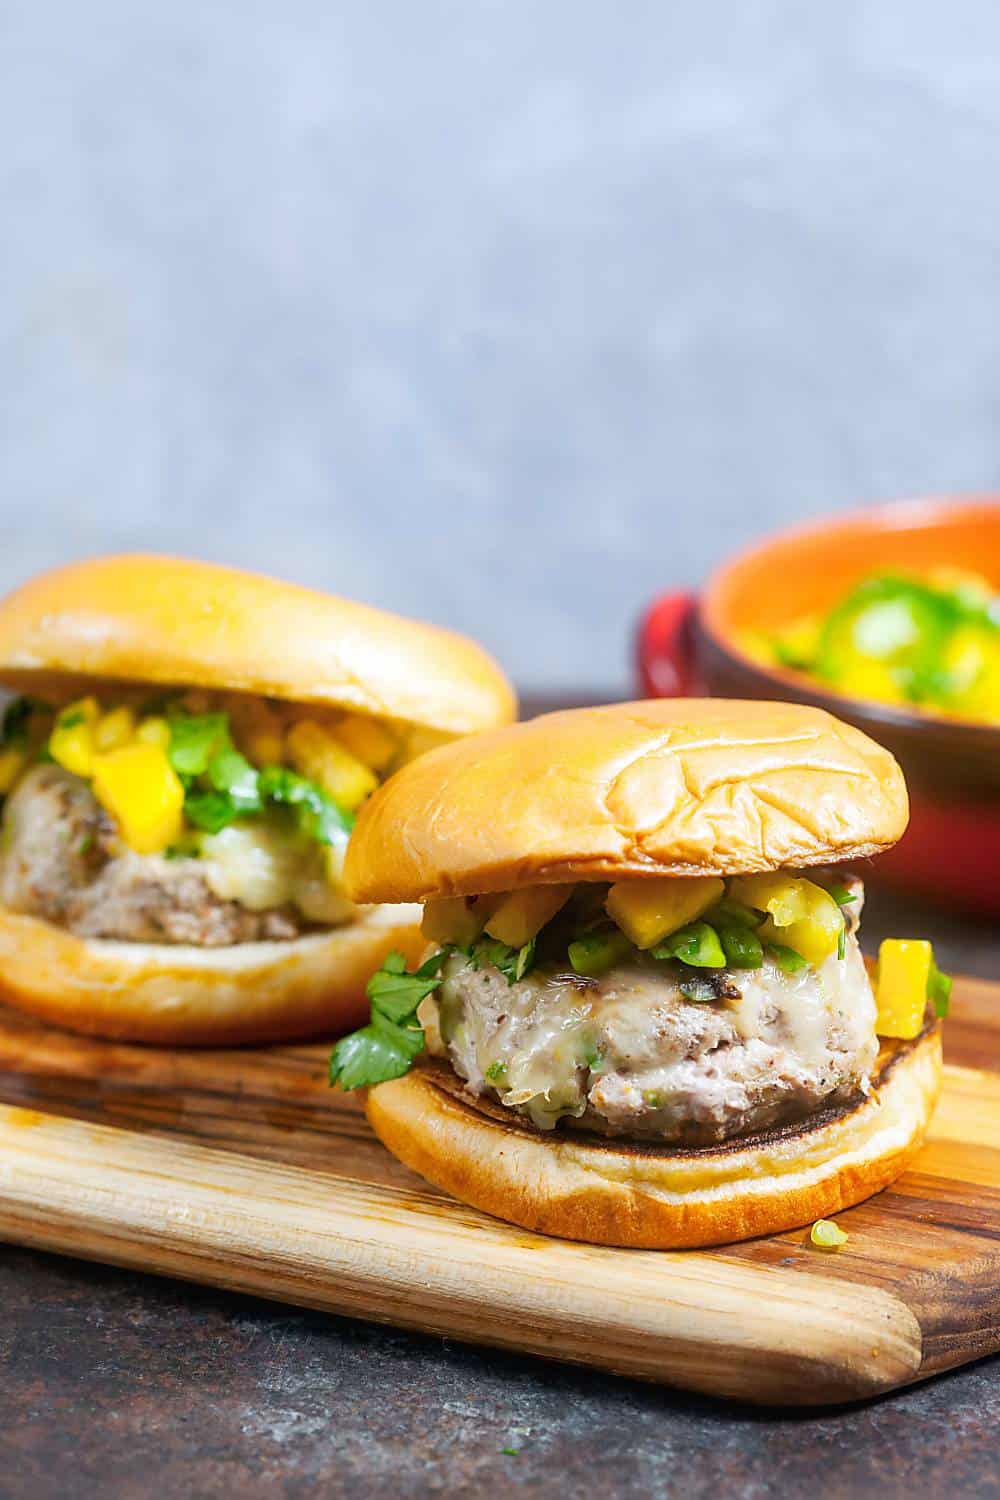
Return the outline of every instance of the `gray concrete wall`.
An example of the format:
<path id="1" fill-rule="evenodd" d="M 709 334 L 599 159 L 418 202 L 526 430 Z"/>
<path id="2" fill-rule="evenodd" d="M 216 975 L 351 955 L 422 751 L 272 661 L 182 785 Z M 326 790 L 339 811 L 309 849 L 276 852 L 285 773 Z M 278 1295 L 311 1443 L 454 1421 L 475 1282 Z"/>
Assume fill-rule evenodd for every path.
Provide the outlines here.
<path id="1" fill-rule="evenodd" d="M 0 5 L 0 587 L 56 560 L 111 548 L 167 548 L 268 569 L 475 631 L 528 687 L 624 681 L 628 628 L 638 604 L 661 586 L 699 578 L 716 558 L 767 528 L 874 497 L 995 484 L 1000 466 L 997 312 L 1000 277 L 1000 12 L 995 4 L 906 0 L 836 4 L 563 0 L 179 0 L 158 7 L 119 0 L 12 0 Z"/>

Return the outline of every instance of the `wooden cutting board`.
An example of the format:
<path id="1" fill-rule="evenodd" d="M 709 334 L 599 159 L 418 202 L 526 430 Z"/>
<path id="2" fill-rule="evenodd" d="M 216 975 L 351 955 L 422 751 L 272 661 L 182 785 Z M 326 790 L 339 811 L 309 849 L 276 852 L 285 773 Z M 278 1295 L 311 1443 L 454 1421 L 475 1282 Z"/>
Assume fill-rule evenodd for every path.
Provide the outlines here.
<path id="1" fill-rule="evenodd" d="M 890 1191 L 838 1217 L 851 1236 L 844 1250 L 824 1254 L 799 1231 L 710 1252 L 632 1252 L 556 1241 L 504 1225 L 455 1202 L 406 1171 L 373 1139 L 356 1100 L 330 1092 L 325 1083 L 326 1045 L 216 1052 L 166 1051 L 94 1042 L 44 1028 L 0 1009 L 0 1238 L 485 1344 L 496 1345 L 757 1402 L 808 1403 L 843 1401 L 891 1390 L 1000 1348 L 1000 1071 L 1000 984 L 957 982 L 946 1038 L 946 1085 L 927 1145 L 913 1167 Z"/>

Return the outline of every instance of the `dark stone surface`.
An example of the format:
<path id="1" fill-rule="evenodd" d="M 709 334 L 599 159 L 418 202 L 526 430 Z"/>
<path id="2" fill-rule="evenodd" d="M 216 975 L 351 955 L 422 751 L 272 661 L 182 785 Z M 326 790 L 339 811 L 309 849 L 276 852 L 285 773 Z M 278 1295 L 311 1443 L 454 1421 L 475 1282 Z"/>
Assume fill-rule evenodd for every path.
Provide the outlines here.
<path id="1" fill-rule="evenodd" d="M 483 1494 L 512 1488 L 527 1496 L 734 1496 L 899 1497 L 999 1496 L 1000 1360 L 991 1360 L 865 1407 L 795 1414 L 737 1407 L 610 1377 L 460 1346 L 96 1266 L 5 1248 L 0 1251 L 0 1493 L 11 1500 L 88 1497 L 258 1496 Z"/>

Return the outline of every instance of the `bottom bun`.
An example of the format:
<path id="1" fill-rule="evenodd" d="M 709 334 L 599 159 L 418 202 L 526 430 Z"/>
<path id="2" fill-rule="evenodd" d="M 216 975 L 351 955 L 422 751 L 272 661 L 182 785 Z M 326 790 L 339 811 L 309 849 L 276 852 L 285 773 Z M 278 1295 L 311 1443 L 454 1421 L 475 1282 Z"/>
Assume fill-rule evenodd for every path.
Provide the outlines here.
<path id="1" fill-rule="evenodd" d="M 369 1120 L 380 1139 L 403 1163 L 464 1202 L 533 1231 L 597 1244 L 664 1249 L 723 1244 L 802 1226 L 862 1201 L 898 1178 L 920 1145 L 941 1086 L 941 1027 L 935 1023 L 913 1042 L 883 1044 L 870 1096 L 792 1125 L 712 1147 L 678 1149 L 563 1132 L 543 1135 L 497 1107 L 471 1097 L 449 1067 L 436 1061 L 370 1091 L 367 1106 Z"/>
<path id="2" fill-rule="evenodd" d="M 0 908 L 0 999 L 26 1012 L 69 1029 L 116 1040 L 185 1045 L 227 1045 L 297 1039 L 347 1030 L 367 1019 L 366 982 L 390 950 L 399 949 L 413 962 L 427 946 L 419 931 L 420 907 L 387 906 L 368 909 L 350 924 L 288 941 L 254 942 L 219 948 L 131 943 L 81 938 L 43 920 Z"/>

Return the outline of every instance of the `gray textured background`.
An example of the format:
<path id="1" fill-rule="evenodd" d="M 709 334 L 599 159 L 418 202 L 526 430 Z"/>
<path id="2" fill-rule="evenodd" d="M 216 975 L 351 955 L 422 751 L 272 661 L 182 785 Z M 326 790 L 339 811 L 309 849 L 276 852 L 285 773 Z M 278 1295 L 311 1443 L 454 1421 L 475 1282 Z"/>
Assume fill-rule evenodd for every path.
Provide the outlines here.
<path id="1" fill-rule="evenodd" d="M 625 681 L 628 627 L 638 603 L 661 586 L 700 577 L 715 557 L 771 525 L 880 496 L 991 485 L 999 478 L 997 313 L 1000 276 L 1000 12 L 995 3 L 768 4 L 494 0 L 196 0 L 155 7 L 122 0 L 0 0 L 0 521 L 0 586 L 68 556 L 142 545 L 256 565 L 477 632 L 528 687 Z"/>

